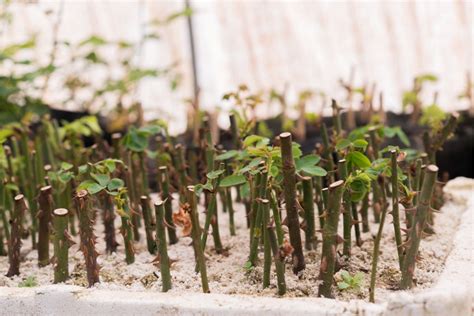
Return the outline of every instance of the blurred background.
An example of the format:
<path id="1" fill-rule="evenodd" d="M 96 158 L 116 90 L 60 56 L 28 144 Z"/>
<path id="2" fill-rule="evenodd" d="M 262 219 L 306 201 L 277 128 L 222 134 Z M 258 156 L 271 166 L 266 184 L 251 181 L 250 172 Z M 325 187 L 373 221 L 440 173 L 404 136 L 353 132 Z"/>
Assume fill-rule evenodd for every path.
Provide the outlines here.
<path id="1" fill-rule="evenodd" d="M 428 80 L 423 96 L 429 104 L 437 91 L 437 103 L 442 109 L 450 111 L 470 108 L 469 100 L 460 98 L 473 64 L 473 6 L 471 1 L 242 1 L 40 1 L 3 1 L 1 10 L 0 46 L 15 56 L 16 61 L 3 63 L 0 73 L 35 72 L 35 78 L 28 83 L 35 88 L 30 91 L 53 108 L 107 114 L 117 106 L 129 108 L 139 103 L 146 119 L 162 118 L 168 121 L 171 133 L 180 133 L 186 129 L 187 104 L 196 102 L 203 110 L 215 110 L 220 113 L 219 122 L 225 127 L 231 105 L 221 100 L 223 95 L 244 83 L 252 91 L 284 90 L 290 103 L 297 99 L 300 91 L 311 90 L 321 97 L 308 101 L 307 111 L 321 112 L 331 99 L 344 100 L 347 94 L 340 80 L 354 86 L 383 92 L 385 109 L 401 112 L 404 92 L 412 88 L 414 76 L 427 73 L 438 80 Z M 281 109 L 270 104 L 258 109 L 261 116 L 275 115 Z M 351 106 L 358 108 L 361 101 L 355 97 Z"/>

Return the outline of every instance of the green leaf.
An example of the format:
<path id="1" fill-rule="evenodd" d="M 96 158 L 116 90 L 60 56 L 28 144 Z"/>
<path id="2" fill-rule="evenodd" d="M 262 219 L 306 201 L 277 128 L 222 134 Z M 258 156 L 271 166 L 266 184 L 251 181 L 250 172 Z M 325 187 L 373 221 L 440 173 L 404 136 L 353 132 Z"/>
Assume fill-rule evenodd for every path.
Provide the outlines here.
<path id="1" fill-rule="evenodd" d="M 346 184 L 350 187 L 351 201 L 353 202 L 357 202 L 363 199 L 370 189 L 371 180 L 370 176 L 366 173 L 362 173 L 360 172 L 355 175 L 356 176 L 352 175 L 347 179 Z"/>
<path id="2" fill-rule="evenodd" d="M 292 145 L 292 151 L 293 157 L 294 159 L 298 159 L 302 156 L 302 152 L 300 148 L 300 144 L 293 142 Z"/>
<path id="3" fill-rule="evenodd" d="M 108 184 L 107 183 L 107 188 L 109 191 L 113 191 L 118 189 L 124 187 L 124 181 L 122 179 L 116 178 L 112 178 Z"/>
<path id="4" fill-rule="evenodd" d="M 344 290 L 350 287 L 350 285 L 345 282 L 338 282 L 337 284 L 339 289 L 342 290 Z"/>
<path id="5" fill-rule="evenodd" d="M 248 147 L 253 144 L 266 138 L 263 137 L 258 135 L 249 135 L 244 139 L 243 144 L 244 147 Z"/>
<path id="6" fill-rule="evenodd" d="M 354 283 L 359 285 L 363 279 L 364 274 L 360 272 L 357 272 L 353 278 Z"/>
<path id="7" fill-rule="evenodd" d="M 387 172 L 390 171 L 390 159 L 388 158 L 379 158 L 371 163 L 371 167 L 366 170 L 366 173 L 374 178 L 382 174 L 387 175 Z"/>
<path id="8" fill-rule="evenodd" d="M 203 185 L 203 189 L 205 189 L 209 191 L 212 191 L 213 189 L 212 183 L 208 182 L 207 182 Z"/>
<path id="9" fill-rule="evenodd" d="M 396 134 L 402 143 L 406 146 L 410 146 L 410 142 L 407 136 L 404 132 L 400 127 L 397 127 L 396 132 Z"/>
<path id="10" fill-rule="evenodd" d="M 335 147 L 335 149 L 339 151 L 344 149 L 350 146 L 351 145 L 351 141 L 347 139 L 342 139 L 338 141 Z"/>
<path id="11" fill-rule="evenodd" d="M 135 127 L 131 127 L 127 134 L 126 134 L 122 140 L 123 143 L 125 147 L 132 151 L 137 152 L 141 152 L 145 150 L 146 149 L 148 145 L 148 140 L 149 134 L 150 133 L 137 130 Z"/>
<path id="12" fill-rule="evenodd" d="M 274 178 L 276 178 L 278 175 L 280 171 L 278 167 L 276 165 L 272 164 L 270 168 L 270 175 Z"/>
<path id="13" fill-rule="evenodd" d="M 241 184 L 238 188 L 240 192 L 240 194 L 242 198 L 246 198 L 250 197 L 250 186 L 248 182 L 247 182 L 242 185 Z"/>
<path id="14" fill-rule="evenodd" d="M 115 161 L 111 159 L 106 159 L 108 160 L 104 160 L 104 164 L 106 168 L 107 168 L 110 173 L 114 172 L 116 167 L 115 162 Z"/>
<path id="15" fill-rule="evenodd" d="M 250 171 L 251 170 L 258 166 L 263 159 L 260 157 L 256 157 L 258 158 L 254 158 L 249 164 L 238 171 L 240 175 Z"/>
<path id="16" fill-rule="evenodd" d="M 158 157 L 159 151 L 145 150 L 145 152 L 148 158 L 152 159 L 156 159 Z"/>
<path id="17" fill-rule="evenodd" d="M 301 170 L 307 174 L 308 174 L 311 176 L 318 176 L 322 177 L 327 175 L 327 171 L 324 169 L 318 166 L 303 166 Z"/>
<path id="18" fill-rule="evenodd" d="M 416 80 L 420 82 L 421 83 L 425 81 L 435 82 L 439 79 L 434 74 L 426 73 L 427 74 L 423 74 L 416 77 Z"/>
<path id="19" fill-rule="evenodd" d="M 178 11 L 168 16 L 164 19 L 163 20 L 157 19 L 152 21 L 152 25 L 158 26 L 165 25 L 179 18 L 183 17 L 187 17 L 192 15 L 193 13 L 193 9 L 189 7 L 187 7 L 182 10 L 183 11 Z"/>
<path id="20" fill-rule="evenodd" d="M 81 174 L 85 174 L 88 170 L 89 166 L 86 164 L 87 165 L 82 165 L 78 167 L 78 173 Z"/>
<path id="21" fill-rule="evenodd" d="M 247 261 L 244 265 L 244 267 L 243 265 L 244 270 L 249 271 L 253 269 L 253 266 L 251 262 L 249 261 Z"/>
<path id="22" fill-rule="evenodd" d="M 367 126 L 360 127 L 353 130 L 349 133 L 348 138 L 349 140 L 353 142 L 358 139 L 364 139 L 365 136 L 368 132 L 370 126 L 369 125 L 365 125 Z"/>
<path id="23" fill-rule="evenodd" d="M 18 287 L 34 287 L 38 286 L 38 283 L 35 276 L 28 276 L 25 280 L 21 281 L 18 285 Z"/>
<path id="24" fill-rule="evenodd" d="M 239 153 L 239 151 L 235 150 L 231 150 L 219 155 L 214 160 L 221 161 L 229 159 L 236 157 Z"/>
<path id="25" fill-rule="evenodd" d="M 416 93 L 411 91 L 406 91 L 408 92 L 404 92 L 402 102 L 404 110 L 409 104 L 414 104 L 418 101 L 418 97 Z"/>
<path id="26" fill-rule="evenodd" d="M 197 184 L 194 189 L 195 195 L 199 197 L 204 189 L 209 190 L 207 191 L 212 191 L 213 189 L 212 182 L 211 184 L 208 180 L 204 185 L 202 184 Z"/>
<path id="27" fill-rule="evenodd" d="M 439 130 L 442 126 L 442 122 L 446 119 L 447 115 L 440 107 L 435 104 L 423 108 L 421 117 L 420 118 L 419 122 L 421 125 L 425 125 L 435 130 Z"/>
<path id="28" fill-rule="evenodd" d="M 6 185 L 5 183 L 5 189 L 6 189 L 11 192 L 19 192 L 19 187 L 16 185 L 11 183 L 7 183 Z"/>
<path id="29" fill-rule="evenodd" d="M 79 46 L 83 46 L 89 44 L 93 46 L 101 46 L 107 44 L 107 41 L 103 38 L 99 36 L 95 35 L 93 35 L 79 43 Z"/>
<path id="30" fill-rule="evenodd" d="M 70 171 L 66 172 L 59 172 L 58 174 L 58 178 L 61 182 L 66 183 L 68 183 L 74 176 L 72 172 Z"/>
<path id="31" fill-rule="evenodd" d="M 360 152 L 355 151 L 349 153 L 346 158 L 347 161 L 360 168 L 363 169 L 367 168 L 371 166 L 371 163 L 369 159 L 364 154 Z"/>
<path id="32" fill-rule="evenodd" d="M 352 279 L 352 278 L 348 271 L 344 270 L 341 271 L 341 276 L 345 282 L 350 283 Z"/>
<path id="33" fill-rule="evenodd" d="M 313 154 L 312 154 L 305 156 L 297 160 L 295 163 L 296 170 L 301 170 L 301 168 L 306 167 L 310 167 L 315 165 L 320 161 L 321 157 L 317 155 Z"/>
<path id="34" fill-rule="evenodd" d="M 368 143 L 366 140 L 362 139 L 358 139 L 354 141 L 353 140 L 352 145 L 357 148 L 361 148 L 365 151 L 366 147 L 367 149 Z"/>
<path id="35" fill-rule="evenodd" d="M 69 170 L 73 168 L 73 165 L 67 162 L 62 162 L 60 168 L 65 171 Z"/>
<path id="36" fill-rule="evenodd" d="M 245 176 L 240 174 L 234 174 L 236 175 L 231 175 L 226 177 L 222 179 L 220 183 L 220 187 L 228 187 L 240 185 L 246 183 L 247 181 Z"/>
<path id="37" fill-rule="evenodd" d="M 110 180 L 110 176 L 106 174 L 97 174 L 91 173 L 91 177 L 97 181 L 99 185 L 106 187 Z"/>
<path id="38" fill-rule="evenodd" d="M 95 194 L 105 189 L 105 186 L 102 186 L 95 182 L 91 180 L 87 180 L 85 181 L 84 181 L 78 186 L 77 191 L 83 190 L 87 190 L 91 195 Z"/>
<path id="39" fill-rule="evenodd" d="M 404 145 L 409 146 L 410 144 L 408 137 L 406 135 L 400 127 L 384 127 L 383 129 L 383 133 L 385 137 L 391 138 L 395 136 L 397 136 Z"/>
<path id="40" fill-rule="evenodd" d="M 160 126 L 156 125 L 146 125 L 148 126 L 141 127 L 139 130 L 140 132 L 147 133 L 149 136 L 154 135 L 160 133 L 162 129 Z"/>
<path id="41" fill-rule="evenodd" d="M 399 147 L 398 146 L 394 146 L 390 145 L 386 147 L 379 151 L 380 156 L 381 155 L 385 153 L 390 152 L 393 150 L 399 151 Z"/>
<path id="42" fill-rule="evenodd" d="M 208 173 L 206 174 L 207 178 L 212 180 L 213 179 L 217 179 L 220 175 L 224 173 L 225 170 L 221 169 L 223 170 L 215 170 Z"/>
<path id="43" fill-rule="evenodd" d="M 13 135 L 13 131 L 14 130 L 5 128 L 1 130 L 0 131 L 0 144 L 4 142 L 9 136 Z"/>

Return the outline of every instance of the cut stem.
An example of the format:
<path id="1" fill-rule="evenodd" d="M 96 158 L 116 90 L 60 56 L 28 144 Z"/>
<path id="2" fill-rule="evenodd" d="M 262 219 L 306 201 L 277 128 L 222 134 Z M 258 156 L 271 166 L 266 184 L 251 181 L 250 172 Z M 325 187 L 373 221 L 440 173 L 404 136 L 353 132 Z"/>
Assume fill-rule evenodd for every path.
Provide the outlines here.
<path id="1" fill-rule="evenodd" d="M 130 204 L 128 196 L 124 188 L 117 197 L 115 195 L 115 202 L 117 210 L 121 217 L 122 226 L 120 230 L 124 240 L 125 251 L 126 257 L 126 264 L 132 264 L 135 260 L 135 255 L 133 244 L 133 232 L 132 228 Z"/>
<path id="2" fill-rule="evenodd" d="M 142 195 L 140 199 L 141 203 L 142 212 L 144 221 L 145 230 L 147 246 L 148 251 L 151 255 L 156 253 L 156 242 L 153 237 L 153 220 L 151 216 L 151 212 L 149 199 L 147 195 Z M 155 203 L 155 207 L 156 209 L 156 205 Z"/>
<path id="3" fill-rule="evenodd" d="M 296 206 L 296 182 L 295 167 L 292 150 L 292 138 L 290 133 L 285 132 L 280 134 L 283 176 L 283 185 L 287 214 L 290 242 L 294 250 L 292 254 L 293 262 L 293 272 L 296 274 L 305 269 L 305 259 L 304 257 L 300 231 L 299 215 Z"/>
<path id="4" fill-rule="evenodd" d="M 320 228 L 321 230 L 324 226 L 324 208 L 322 194 L 322 178 L 317 176 L 315 177 L 314 178 L 314 186 L 316 195 L 316 202 L 318 210 L 318 215 Z"/>
<path id="5" fill-rule="evenodd" d="M 263 220 L 264 254 L 263 279 L 263 288 L 267 288 L 270 284 L 270 277 L 272 257 L 271 254 L 271 247 L 269 233 L 267 228 L 270 220 L 269 207 L 269 200 L 263 198 L 261 201 L 262 206 L 261 206 L 263 213 Z"/>
<path id="6" fill-rule="evenodd" d="M 370 296 L 369 300 L 373 303 L 375 302 L 375 284 L 377 272 L 377 268 L 380 246 L 381 239 L 383 231 L 384 224 L 388 206 L 386 200 L 384 179 L 383 177 L 379 177 L 378 185 L 380 186 L 382 194 L 381 210 L 381 214 L 379 226 L 378 231 L 376 237 L 374 241 L 374 246 L 372 258 L 372 263 L 370 285 Z"/>
<path id="7" fill-rule="evenodd" d="M 163 201 L 155 202 L 156 224 L 156 246 L 159 252 L 160 270 L 162 281 L 162 291 L 166 292 L 172 288 L 171 278 L 170 271 L 170 262 L 167 249 L 166 234 L 165 232 L 164 217 L 165 210 Z"/>
<path id="8" fill-rule="evenodd" d="M 277 279 L 278 295 L 284 295 L 286 292 L 285 269 L 284 257 L 282 257 L 280 250 L 280 246 L 277 241 L 274 229 L 270 226 L 267 226 L 266 229 L 268 232 L 269 239 L 272 251 L 276 269 Z"/>
<path id="9" fill-rule="evenodd" d="M 7 277 L 11 277 L 20 274 L 20 250 L 22 242 L 21 243 L 22 225 L 25 211 L 27 210 L 27 206 L 23 195 L 19 194 L 14 197 L 14 208 L 11 220 L 11 228 L 10 233 L 11 233 L 8 246 L 9 269 L 6 275 Z"/>
<path id="10" fill-rule="evenodd" d="M 280 213 L 276 198 L 276 195 L 274 190 L 272 190 L 269 196 L 270 198 L 270 204 L 272 209 L 273 219 L 275 224 L 275 228 L 278 242 L 279 245 L 283 244 L 284 238 L 284 234 L 282 226 Z"/>
<path id="11" fill-rule="evenodd" d="M 402 289 L 407 289 L 413 287 L 413 279 L 418 251 L 420 243 L 427 219 L 427 216 L 430 209 L 430 203 L 438 172 L 438 167 L 434 165 L 428 165 L 426 168 L 423 182 L 416 210 L 416 214 L 414 220 L 414 224 L 410 232 L 410 237 L 403 263 L 401 286 Z"/>
<path id="12" fill-rule="evenodd" d="M 396 243 L 400 269 L 402 269 L 403 263 L 402 235 L 401 233 L 399 213 L 399 203 L 398 180 L 398 171 L 397 154 L 397 150 L 393 150 L 390 152 L 391 156 L 391 176 L 392 198 L 392 213 L 395 236 Z"/>
<path id="13" fill-rule="evenodd" d="M 352 209 L 350 192 L 348 188 L 346 188 L 343 193 L 343 209 L 344 207 L 343 216 L 343 239 L 344 237 L 343 246 L 343 252 L 344 256 L 350 258 L 351 254 L 351 239 L 352 217 Z M 345 181 L 348 176 L 347 163 L 345 159 L 338 160 L 338 170 L 340 178 Z"/>
<path id="14" fill-rule="evenodd" d="M 68 279 L 69 275 L 68 266 L 68 251 L 72 243 L 67 230 L 68 226 L 68 210 L 64 208 L 58 208 L 53 211 L 54 235 L 54 255 L 55 259 L 54 270 L 54 284 L 64 282 Z"/>
<path id="15" fill-rule="evenodd" d="M 43 267 L 49 264 L 50 259 L 49 256 L 49 251 L 50 229 L 51 220 L 53 205 L 52 190 L 52 186 L 46 186 L 41 188 L 38 200 L 39 208 L 38 216 L 39 218 L 39 225 L 38 248 L 38 263 L 39 267 Z"/>
<path id="16" fill-rule="evenodd" d="M 194 190 L 194 186 L 187 186 L 187 201 L 189 205 L 190 216 L 192 224 L 192 230 L 191 232 L 196 261 L 199 268 L 199 272 L 201 276 L 202 289 L 204 293 L 210 293 L 208 282 L 206 266 L 205 258 L 203 250 L 201 246 L 201 238 L 200 240 L 201 230 L 197 214 L 196 196 Z"/>
<path id="17" fill-rule="evenodd" d="M 368 217 L 369 199 L 369 194 L 367 193 L 364 197 L 362 201 L 361 211 L 360 211 L 362 219 L 362 231 L 365 232 L 369 232 L 369 221 Z"/>
<path id="18" fill-rule="evenodd" d="M 176 232 L 176 227 L 173 221 L 172 214 L 173 216 L 172 203 L 172 197 L 170 193 L 170 181 L 169 176 L 168 167 L 164 166 L 160 166 L 158 170 L 158 175 L 160 186 L 162 190 L 161 197 L 164 202 L 165 212 L 165 220 L 168 225 L 167 226 L 168 236 L 170 245 L 174 244 L 178 242 L 178 238 Z"/>
<path id="19" fill-rule="evenodd" d="M 256 214 L 253 229 L 253 233 L 251 237 L 251 243 L 250 248 L 249 261 L 254 268 L 257 264 L 258 254 L 258 247 L 261 237 L 262 239 L 263 212 L 261 200 L 265 197 L 266 193 L 266 188 L 267 184 L 268 174 L 265 169 L 261 174 L 260 194 L 258 199 L 256 199 L 258 204 L 257 203 Z"/>
<path id="20" fill-rule="evenodd" d="M 332 288 L 333 278 L 336 262 L 337 232 L 341 203 L 344 186 L 344 181 L 338 180 L 330 185 L 328 189 L 329 193 L 329 197 L 327 209 L 327 215 L 323 231 L 323 245 L 319 279 L 322 281 L 318 289 L 318 296 L 322 296 L 328 298 L 332 298 Z"/>
<path id="21" fill-rule="evenodd" d="M 317 246 L 317 242 L 315 232 L 315 221 L 314 208 L 313 185 L 313 181 L 311 177 L 303 177 L 302 181 L 303 191 L 303 207 L 305 215 L 306 224 L 305 233 L 305 242 L 306 250 L 315 250 Z"/>
<path id="22" fill-rule="evenodd" d="M 84 255 L 86 267 L 88 283 L 89 287 L 92 287 L 95 283 L 99 283 L 99 266 L 97 262 L 98 253 L 95 248 L 96 241 L 96 237 L 94 234 L 93 225 L 94 227 L 93 215 L 91 211 L 89 196 L 87 190 L 82 190 L 76 193 L 76 206 L 80 222 L 80 239 L 81 241 L 80 248 Z"/>
<path id="23" fill-rule="evenodd" d="M 113 198 L 109 194 L 103 193 L 102 198 L 101 196 L 103 208 L 103 220 L 105 237 L 106 247 L 106 252 L 110 254 L 116 251 L 118 244 L 116 240 L 115 223 L 115 213 L 114 209 Z"/>

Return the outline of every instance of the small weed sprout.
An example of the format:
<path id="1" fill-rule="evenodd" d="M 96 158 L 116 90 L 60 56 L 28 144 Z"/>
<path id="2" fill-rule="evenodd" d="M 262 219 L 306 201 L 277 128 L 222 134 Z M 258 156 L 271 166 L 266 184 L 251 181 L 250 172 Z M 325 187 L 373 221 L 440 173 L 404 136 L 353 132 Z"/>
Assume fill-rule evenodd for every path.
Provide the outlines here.
<path id="1" fill-rule="evenodd" d="M 342 291 L 347 290 L 361 291 L 360 290 L 363 283 L 363 273 L 359 272 L 358 272 L 353 276 L 351 276 L 349 272 L 345 270 L 342 270 L 340 274 L 342 281 L 337 282 L 338 289 Z"/>
<path id="2" fill-rule="evenodd" d="M 18 287 L 26 287 L 31 288 L 29 287 L 34 287 L 38 286 L 38 284 L 37 280 L 35 276 L 28 276 L 27 278 L 22 281 L 18 284 Z"/>

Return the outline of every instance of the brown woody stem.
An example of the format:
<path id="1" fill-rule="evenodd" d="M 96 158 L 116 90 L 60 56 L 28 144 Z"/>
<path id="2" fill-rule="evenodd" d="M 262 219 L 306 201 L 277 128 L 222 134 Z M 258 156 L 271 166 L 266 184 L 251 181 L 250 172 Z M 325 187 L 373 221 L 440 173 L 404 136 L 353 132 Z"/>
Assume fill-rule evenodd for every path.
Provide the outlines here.
<path id="1" fill-rule="evenodd" d="M 99 266 L 97 262 L 98 253 L 95 248 L 96 241 L 96 237 L 94 234 L 93 226 L 94 224 L 92 211 L 91 209 L 89 196 L 87 190 L 82 190 L 76 193 L 76 206 L 80 222 L 80 239 L 81 241 L 80 248 L 84 255 L 85 262 L 89 287 L 92 287 L 95 283 L 99 283 Z"/>
<path id="2" fill-rule="evenodd" d="M 51 220 L 53 205 L 52 190 L 52 186 L 45 186 L 40 189 L 40 193 L 38 198 L 39 210 L 38 214 L 39 220 L 38 252 L 38 264 L 41 268 L 49 264 L 49 251 L 50 229 Z"/>
<path id="3" fill-rule="evenodd" d="M 299 215 L 296 206 L 296 180 L 295 167 L 292 150 L 292 138 L 290 133 L 285 132 L 280 134 L 283 176 L 284 194 L 287 213 L 290 242 L 294 250 L 292 255 L 293 259 L 293 272 L 296 274 L 305 269 L 305 259 L 304 257 L 300 231 Z"/>
<path id="4" fill-rule="evenodd" d="M 27 209 L 27 207 L 24 196 L 20 194 L 14 197 L 14 209 L 12 214 L 11 223 L 10 237 L 8 247 L 9 269 L 6 275 L 7 277 L 11 277 L 20 274 L 20 250 L 22 242 L 21 241 L 22 225 L 24 214 Z"/>
<path id="5" fill-rule="evenodd" d="M 53 211 L 54 235 L 54 256 L 55 260 L 54 271 L 54 284 L 64 282 L 68 279 L 69 275 L 68 268 L 68 251 L 72 243 L 72 242 L 67 231 L 68 223 L 68 210 L 64 208 L 60 208 Z"/>

